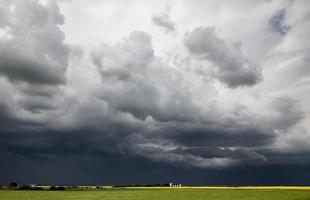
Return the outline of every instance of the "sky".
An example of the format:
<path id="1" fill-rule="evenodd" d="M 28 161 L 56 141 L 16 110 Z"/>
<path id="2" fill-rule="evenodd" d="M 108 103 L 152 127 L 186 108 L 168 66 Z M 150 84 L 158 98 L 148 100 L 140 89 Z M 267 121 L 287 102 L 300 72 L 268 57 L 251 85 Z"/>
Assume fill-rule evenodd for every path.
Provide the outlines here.
<path id="1" fill-rule="evenodd" d="M 156 183 L 173 182 L 192 185 L 305 185 L 310 183 L 310 66 L 310 0 L 220 0 L 216 1 L 206 0 L 88 0 L 0 0 L 0 185 L 14 181 L 21 183 L 87 185 L 133 183 Z"/>

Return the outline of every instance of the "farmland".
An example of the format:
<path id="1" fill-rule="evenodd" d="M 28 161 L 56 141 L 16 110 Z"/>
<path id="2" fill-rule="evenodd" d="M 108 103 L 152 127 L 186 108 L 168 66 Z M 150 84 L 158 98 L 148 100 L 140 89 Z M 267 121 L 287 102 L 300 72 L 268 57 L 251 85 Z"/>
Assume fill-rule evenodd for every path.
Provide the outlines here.
<path id="1" fill-rule="evenodd" d="M 156 199 L 165 200 L 181 200 L 185 199 L 202 200 L 257 200 L 310 200 L 310 190 L 306 188 L 291 187 L 293 188 L 280 187 L 274 188 L 270 187 L 262 188 L 259 187 L 255 188 L 229 188 L 221 187 L 223 188 L 197 187 L 183 187 L 181 188 L 111 188 L 101 189 L 79 190 L 51 191 L 32 191 L 10 190 L 0 190 L 0 199 L 3 200 L 102 200 L 158 200 Z"/>

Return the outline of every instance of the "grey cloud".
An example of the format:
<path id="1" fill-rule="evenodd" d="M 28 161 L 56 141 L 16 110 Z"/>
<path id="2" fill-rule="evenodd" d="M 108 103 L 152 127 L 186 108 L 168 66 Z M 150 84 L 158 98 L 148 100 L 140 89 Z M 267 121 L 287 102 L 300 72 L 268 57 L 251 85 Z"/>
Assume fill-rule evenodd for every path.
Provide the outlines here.
<path id="1" fill-rule="evenodd" d="M 219 121 L 199 123 L 199 119 L 192 122 L 183 122 L 155 123 L 153 128 L 143 129 L 137 132 L 128 135 L 126 141 L 125 149 L 136 154 L 158 162 L 166 162 L 174 165 L 183 165 L 189 167 L 195 166 L 201 168 L 226 167 L 249 163 L 256 165 L 274 163 L 265 154 L 264 150 L 273 146 L 278 137 L 278 129 L 287 130 L 298 124 L 303 118 L 303 114 L 295 100 L 287 97 L 271 97 L 272 101 L 268 103 L 268 109 L 273 113 L 267 116 L 254 116 L 260 114 L 254 113 L 250 119 L 247 112 L 251 111 L 236 113 L 235 118 L 230 118 L 222 117 Z M 231 115 L 222 113 L 222 115 Z M 290 113 L 290 115 L 283 114 Z"/>
<path id="2" fill-rule="evenodd" d="M 231 125 L 228 129 L 224 129 L 220 127 L 214 128 L 207 126 L 201 126 L 192 124 L 191 126 L 186 129 L 182 130 L 177 130 L 174 135 L 167 136 L 181 144 L 188 146 L 193 146 L 200 147 L 204 146 L 217 147 L 234 147 L 238 146 L 247 147 L 257 147 L 272 143 L 275 136 L 272 132 L 264 132 L 264 128 L 255 128 L 253 123 L 248 127 L 235 127 L 235 125 Z M 197 127 L 190 127 L 195 126 Z"/>
<path id="3" fill-rule="evenodd" d="M 37 113 L 38 114 L 43 112 L 44 111 L 51 111 L 57 109 L 58 105 L 59 97 L 64 94 L 62 94 L 62 90 L 58 87 L 56 87 L 52 85 L 41 85 L 25 83 L 19 83 L 21 84 L 16 84 L 15 86 L 18 92 L 17 101 L 17 102 L 20 107 L 20 108 L 33 113 Z"/>
<path id="4" fill-rule="evenodd" d="M 236 160 L 226 157 L 216 157 L 208 158 L 202 157 L 195 155 L 182 152 L 183 153 L 178 153 L 166 151 L 162 151 L 162 150 L 158 148 L 154 149 L 146 148 L 144 148 L 140 150 L 142 151 L 144 156 L 147 155 L 148 158 L 155 161 L 160 162 L 165 162 L 170 163 L 174 165 L 183 165 L 183 167 L 188 167 L 209 168 L 219 168 L 223 167 L 232 166 L 236 163 Z"/>
<path id="5" fill-rule="evenodd" d="M 280 129 L 287 129 L 292 127 L 301 121 L 304 117 L 304 113 L 301 111 L 297 101 L 291 98 L 286 96 L 281 96 L 283 97 L 278 97 L 273 100 L 272 104 L 278 116 L 277 115 L 275 126 Z"/>
<path id="6" fill-rule="evenodd" d="M 159 120 L 189 120 L 190 115 L 198 110 L 187 95 L 186 90 L 181 84 L 177 85 L 170 75 L 174 72 L 166 68 L 162 62 L 153 55 L 153 48 L 151 44 L 151 36 L 143 32 L 134 32 L 126 39 L 113 46 L 103 45 L 92 53 L 93 62 L 97 66 L 102 77 L 103 86 L 100 97 L 107 102 L 114 109 L 130 113 L 137 118 L 144 119 L 149 116 Z"/>
<path id="7" fill-rule="evenodd" d="M 139 70 L 143 71 L 144 69 L 153 58 L 153 49 L 151 43 L 151 36 L 144 32 L 136 31 L 131 33 L 129 37 L 118 43 L 112 46 L 106 44 L 102 44 L 100 48 L 92 52 L 92 56 L 93 62 L 98 68 L 103 78 L 126 79 L 132 78 L 130 76 L 135 76 L 135 72 Z"/>
<path id="8" fill-rule="evenodd" d="M 183 95 L 169 90 L 164 93 L 160 89 L 153 85 L 143 84 L 141 82 L 137 84 L 131 83 L 126 83 L 126 88 L 123 83 L 120 88 L 113 88 L 113 90 L 107 90 L 102 94 L 102 98 L 109 103 L 110 106 L 117 110 L 130 113 L 134 116 L 140 119 L 144 119 L 149 116 L 157 120 L 163 121 L 178 120 L 184 121 L 193 120 L 193 118 L 191 115 L 198 111 L 195 105 L 193 105 L 190 99 Z"/>
<path id="9" fill-rule="evenodd" d="M 59 6 L 56 1 L 48 1 L 44 3 L 36 0 L 23 1 L 11 0 L 0 2 L 0 9 L 3 16 L 0 16 L 0 30 L 6 30 L 6 37 L 0 37 L 0 77 L 3 84 L 4 84 L 0 94 L 4 97 L 7 92 L 10 98 L 5 105 L 13 108 L 1 113 L 6 120 L 7 126 L 13 126 L 13 124 L 20 129 L 38 128 L 46 126 L 47 122 L 53 117 L 52 113 L 59 108 L 59 103 L 61 102 L 62 94 L 60 87 L 66 83 L 66 73 L 68 62 L 69 48 L 64 42 L 65 35 L 59 27 L 64 23 L 64 17 L 60 12 Z M 17 120 L 22 125 L 17 125 Z"/>
<path id="10" fill-rule="evenodd" d="M 129 151 L 158 162 L 166 162 L 174 165 L 181 164 L 188 167 L 208 168 L 227 167 L 238 165 L 251 161 L 255 164 L 265 163 L 268 159 L 256 150 L 273 143 L 276 136 L 273 132 L 273 130 L 266 131 L 263 127 L 255 130 L 255 124 L 248 125 L 249 127 L 241 128 L 234 124 L 226 129 L 222 127 L 212 128 L 212 125 L 202 125 L 194 122 L 185 124 L 181 122 L 179 123 L 170 123 L 165 125 L 163 124 L 158 125 L 155 131 L 150 130 L 131 134 L 128 137 L 125 149 L 129 147 Z"/>
<path id="11" fill-rule="evenodd" d="M 161 28 L 167 32 L 175 32 L 176 26 L 175 24 L 170 17 L 170 13 L 168 12 L 169 10 L 165 12 L 164 12 L 159 15 L 153 15 L 151 20 L 152 20 L 153 23 Z"/>
<path id="12" fill-rule="evenodd" d="M 277 32 L 282 35 L 284 35 L 290 30 L 290 26 L 284 25 L 286 10 L 284 9 L 277 12 L 271 17 L 269 21 L 269 25 L 271 26 L 272 30 Z"/>
<path id="13" fill-rule="evenodd" d="M 19 104 L 21 104 L 23 108 L 24 109 L 29 111 L 35 113 L 39 112 L 43 110 L 51 110 L 55 109 L 55 105 L 52 104 L 54 104 L 52 99 L 44 97 L 35 97 L 29 98 L 25 97 L 27 98 L 22 98 L 19 100 Z"/>
<path id="14" fill-rule="evenodd" d="M 213 123 L 184 122 L 177 118 L 174 118 L 175 121 L 157 121 L 149 118 L 143 119 L 135 119 L 131 117 L 125 111 L 121 112 L 113 107 L 111 108 L 103 100 L 93 98 L 72 106 L 78 109 L 75 111 L 71 109 L 67 116 L 63 116 L 58 120 L 65 121 L 63 117 L 75 120 L 75 124 L 65 132 L 51 131 L 45 129 L 44 133 L 30 132 L 19 137 L 18 133 L 10 134 L 0 134 L 7 139 L 1 141 L 6 141 L 2 146 L 6 148 L 6 151 L 40 160 L 45 158 L 58 156 L 64 154 L 69 155 L 80 155 L 98 158 L 107 153 L 116 156 L 137 156 L 151 160 L 158 163 L 166 163 L 172 166 L 182 166 L 186 168 L 196 167 L 197 168 L 225 168 L 240 165 L 259 165 L 269 163 L 273 163 L 273 157 L 269 158 L 270 153 L 264 151 L 265 146 L 271 145 L 276 137 L 274 129 L 278 128 L 278 123 L 281 117 L 270 118 L 266 119 L 265 125 L 254 121 L 248 120 L 243 127 L 236 121 L 213 122 Z M 279 112 L 287 110 L 293 113 L 299 112 L 293 100 L 279 107 L 273 108 Z M 284 117 L 281 123 L 288 123 Z M 296 121 L 289 126 L 294 126 Z M 60 131 L 65 130 L 61 128 Z"/>
<path id="15" fill-rule="evenodd" d="M 254 164 L 258 164 L 267 161 L 267 159 L 265 156 L 254 150 L 243 148 L 237 149 L 239 148 L 227 148 L 219 147 L 221 148 L 205 147 L 196 147 L 192 148 L 188 148 L 180 149 L 180 151 L 187 153 L 193 154 L 194 155 L 198 155 L 202 157 L 210 158 L 215 157 L 229 158 L 239 164 L 241 162 L 245 163 L 251 161 L 256 163 Z"/>
<path id="16" fill-rule="evenodd" d="M 122 152 L 141 156 L 159 162 L 164 162 L 172 164 L 177 163 L 201 168 L 208 167 L 225 167 L 253 161 L 255 163 L 264 163 L 269 161 L 259 150 L 274 144 L 277 137 L 276 130 L 281 129 L 288 129 L 296 125 L 303 117 L 295 101 L 285 97 L 275 98 L 266 105 L 269 111 L 274 111 L 272 115 L 268 116 L 253 112 L 245 106 L 236 106 L 235 111 L 231 113 L 222 112 L 219 105 L 215 106 L 214 110 L 202 111 L 201 107 L 192 102 L 193 97 L 181 78 L 169 65 L 154 55 L 154 51 L 151 42 L 151 37 L 145 32 L 133 32 L 129 37 L 112 46 L 108 44 L 101 45 L 98 49 L 92 52 L 92 58 L 101 75 L 102 85 L 98 88 L 97 96 L 109 111 L 109 116 L 98 113 L 97 117 L 91 117 L 91 123 L 98 122 L 94 127 L 102 127 L 101 121 L 109 120 L 108 124 L 104 125 L 111 134 L 110 139 L 114 138 L 113 143 Z M 236 45 L 217 38 L 212 28 L 209 38 L 217 40 L 213 44 L 212 50 L 219 49 L 215 52 L 211 51 L 205 54 L 205 45 L 194 47 L 195 55 L 203 59 L 218 59 L 219 68 L 222 73 L 229 71 L 227 62 L 231 62 L 234 69 L 231 73 L 235 73 L 233 78 L 239 77 L 248 84 L 249 73 L 244 68 L 251 67 Z M 109 124 L 126 127 L 132 127 L 126 131 L 113 128 Z M 116 113 L 128 116 L 120 122 Z M 201 149 L 207 151 L 203 154 L 192 149 Z M 290 112 L 292 116 L 286 117 L 284 112 Z M 122 134 L 121 139 L 117 137 L 119 130 Z M 93 113 L 95 112 L 83 111 L 83 113 Z M 242 75 L 242 70 L 247 72 Z M 207 102 L 204 106 L 209 106 Z M 97 120 L 101 118 L 106 120 Z"/>
<path id="17" fill-rule="evenodd" d="M 262 76 L 261 72 L 261 68 L 246 57 L 245 57 L 240 48 L 239 44 L 220 38 L 213 27 L 198 27 L 191 32 L 187 33 L 184 39 L 184 45 L 188 48 L 189 52 L 200 59 L 209 61 L 217 66 L 216 71 L 216 77 L 222 82 L 228 85 L 229 87 L 234 88 L 241 86 L 249 86 L 254 85 L 261 80 Z"/>
<path id="18" fill-rule="evenodd" d="M 45 124 L 39 121 L 29 119 L 23 116 L 18 115 L 21 113 L 16 112 L 12 106 L 7 104 L 8 103 L 0 102 L 0 131 L 1 135 L 4 131 L 12 131 L 29 129 L 41 126 Z"/>
<path id="19" fill-rule="evenodd" d="M 277 16 L 278 12 L 284 12 L 282 17 L 280 21 L 280 25 L 285 27 L 289 27 L 289 31 L 283 36 L 281 42 L 275 47 L 271 53 L 272 59 L 276 60 L 279 67 L 275 69 L 275 73 L 277 73 L 277 77 L 274 77 L 273 81 L 278 85 L 276 85 L 278 89 L 289 88 L 294 88 L 295 91 L 298 91 L 302 83 L 308 79 L 309 75 L 309 55 L 308 50 L 310 46 L 309 39 L 309 35 L 306 31 L 310 29 L 310 12 L 305 8 L 309 6 L 309 2 L 303 1 L 292 1 L 290 5 L 283 10 L 276 12 L 274 16 Z"/>
<path id="20" fill-rule="evenodd" d="M 8 84 L 0 87 L 1 94 L 0 107 L 0 145 L 2 151 L 9 155 L 18 155 L 31 160 L 44 161 L 50 158 L 58 158 L 64 155 L 70 161 L 79 157 L 83 162 L 82 166 L 88 169 L 100 169 L 110 161 L 100 159 L 108 154 L 110 158 L 147 159 L 165 165 L 189 168 L 222 168 L 240 165 L 248 165 L 273 164 L 274 160 L 278 163 L 286 158 L 278 158 L 278 153 L 269 151 L 278 137 L 279 130 L 285 132 L 300 123 L 306 116 L 298 106 L 298 102 L 287 97 L 277 97 L 262 106 L 265 96 L 253 100 L 249 91 L 232 96 L 232 100 L 222 101 L 226 90 L 218 91 L 208 79 L 200 82 L 195 72 L 187 71 L 179 66 L 171 66 L 165 57 L 158 57 L 153 48 L 151 35 L 141 31 L 135 31 L 117 44 L 103 44 L 90 53 L 94 66 L 87 62 L 87 68 L 80 71 L 97 68 L 98 83 L 86 83 L 94 77 L 81 74 L 86 90 L 72 84 L 60 85 L 66 83 L 65 76 L 69 50 L 63 42 L 64 36 L 58 27 L 64 20 L 57 5 L 53 3 L 43 6 L 35 1 L 22 2 L 10 1 L 16 3 L 18 14 L 10 13 L 4 17 L 0 15 L 0 26 L 5 25 L 12 38 L 1 41 L 1 45 L 7 44 L 7 48 L 1 48 L 0 57 L 5 65 L 0 64 L 1 82 Z M 208 61 L 215 65 L 215 77 L 232 88 L 257 84 L 261 77 L 261 68 L 245 56 L 238 44 L 219 37 L 213 28 L 199 27 L 185 37 L 184 42 L 192 55 L 193 60 L 202 63 Z M 70 70 L 74 71 L 74 67 L 84 55 L 81 47 L 70 45 Z M 158 17 L 158 25 L 170 31 L 174 31 L 174 25 Z M 234 104 L 235 98 L 243 98 L 243 94 L 247 99 L 239 101 L 245 105 Z M 11 93 L 3 93 L 7 85 L 13 88 Z M 2 0 L 1 8 L 8 12 L 5 5 Z M 263 109 L 251 108 L 255 103 Z M 88 162 L 90 158 L 101 164 Z M 208 89 L 216 91 L 210 95 Z M 19 42 L 23 45 L 12 44 Z M 59 162 L 64 160 L 54 159 Z M 32 11 L 27 15 L 28 10 Z"/>
<path id="21" fill-rule="evenodd" d="M 33 55 L 16 55 L 17 51 L 11 50 L 6 50 L 1 52 L 1 63 L 0 72 L 3 74 L 13 82 L 18 81 L 23 81 L 31 83 L 57 84 L 64 83 L 65 77 L 64 72 L 59 65 L 53 65 L 49 64 L 47 60 L 43 57 L 36 57 Z M 14 51 L 16 57 L 11 57 Z M 23 51 L 27 51 L 26 49 Z"/>
<path id="22" fill-rule="evenodd" d="M 51 97 L 55 95 L 60 92 L 60 89 L 58 87 L 54 87 L 49 85 L 45 85 L 27 84 L 21 84 L 17 85 L 18 90 L 22 92 L 25 95 L 32 96 L 36 96 Z"/>
<path id="23" fill-rule="evenodd" d="M 191 167 L 206 168 L 224 168 L 231 167 L 249 162 L 252 162 L 253 165 L 263 164 L 269 161 L 267 157 L 253 149 L 247 148 L 240 143 L 239 146 L 233 147 L 224 147 L 215 140 L 216 135 L 211 141 L 206 142 L 202 145 L 186 145 L 175 141 L 178 140 L 178 136 L 175 136 L 175 140 L 171 140 L 171 138 L 166 138 L 158 132 L 159 136 L 147 139 L 142 136 L 134 135 L 131 141 L 135 141 L 135 143 L 129 143 L 130 151 L 138 155 L 152 160 L 158 162 L 165 162 L 175 166 Z M 206 130 L 205 135 L 209 134 Z M 195 135 L 195 132 L 191 133 Z M 234 136 L 238 138 L 238 135 Z M 225 139 L 229 141 L 229 138 Z"/>
<path id="24" fill-rule="evenodd" d="M 33 0 L 29 1 L 2 1 L 0 5 L 7 19 L 2 21 L 2 27 L 6 27 L 11 38 L 5 39 L 0 41 L 0 58 L 1 62 L 0 67 L 0 73 L 13 82 L 20 81 L 28 83 L 51 84 L 63 84 L 65 81 L 65 72 L 67 67 L 68 57 L 68 47 L 63 43 L 64 39 L 64 35 L 58 26 L 64 22 L 64 18 L 59 12 L 59 7 L 54 1 L 50 1 L 45 5 L 40 4 L 38 1 Z"/>

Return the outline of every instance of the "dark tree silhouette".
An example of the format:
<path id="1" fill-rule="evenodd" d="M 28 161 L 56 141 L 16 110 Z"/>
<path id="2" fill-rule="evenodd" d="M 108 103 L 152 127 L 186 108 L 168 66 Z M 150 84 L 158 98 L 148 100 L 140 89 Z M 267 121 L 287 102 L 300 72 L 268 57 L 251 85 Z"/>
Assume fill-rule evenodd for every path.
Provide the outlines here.
<path id="1" fill-rule="evenodd" d="M 17 188 L 18 186 L 18 184 L 16 182 L 12 182 L 8 184 L 8 188 L 12 188 L 11 189 L 13 188 Z"/>

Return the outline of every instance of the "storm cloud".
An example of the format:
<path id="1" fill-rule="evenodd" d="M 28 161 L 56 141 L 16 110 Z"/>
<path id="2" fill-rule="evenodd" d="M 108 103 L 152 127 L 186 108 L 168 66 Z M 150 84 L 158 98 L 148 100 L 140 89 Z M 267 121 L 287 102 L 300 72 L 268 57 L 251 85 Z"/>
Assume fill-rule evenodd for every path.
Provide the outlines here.
<path id="1" fill-rule="evenodd" d="M 11 81 L 20 81 L 32 83 L 61 84 L 65 82 L 65 78 L 64 73 L 66 69 L 68 60 L 68 49 L 64 43 L 63 45 L 64 35 L 58 26 L 64 23 L 64 16 L 60 14 L 58 6 L 55 2 L 51 1 L 45 6 L 35 1 L 20 2 L 18 1 L 2 1 L 0 5 L 3 12 L 2 14 L 5 18 L 1 20 L 0 27 L 5 30 L 7 37 L 0 40 L 0 57 L 1 61 L 0 68 L 0 72 Z"/>
<path id="2" fill-rule="evenodd" d="M 105 183 L 145 182 L 146 178 L 157 182 L 189 180 L 188 184 L 265 184 L 282 182 L 281 176 L 274 166 L 286 172 L 292 169 L 304 169 L 310 165 L 309 89 L 308 61 L 309 37 L 306 33 L 309 28 L 309 11 L 306 7 L 307 1 L 252 1 L 248 3 L 198 1 L 194 3 L 183 1 L 164 2 L 160 5 L 154 1 L 146 2 L 140 1 L 124 2 L 106 1 L 102 2 L 68 1 L 4 0 L 0 4 L 0 156 L 4 163 L 0 168 L 4 173 L 0 178 L 4 182 L 16 180 L 27 182 L 78 184 L 96 184 L 106 177 Z M 255 169 L 260 175 L 271 170 L 278 173 L 263 180 L 251 173 Z M 302 175 L 296 173 L 297 183 L 303 184 Z M 232 177 L 237 181 L 231 182 L 222 177 Z M 283 184 L 292 183 L 288 177 Z M 240 175 L 239 179 L 235 179 L 234 173 Z M 54 168 L 61 174 L 53 173 Z M 46 170 L 52 173 L 43 175 Z"/>
<path id="3" fill-rule="evenodd" d="M 235 42 L 227 41 L 218 37 L 214 27 L 198 27 L 191 32 L 187 34 L 184 40 L 185 45 L 193 55 L 197 56 L 200 59 L 205 59 L 209 61 L 217 66 L 216 77 L 222 82 L 233 88 L 235 87 L 248 85 L 250 86 L 256 84 L 261 78 L 261 68 L 256 64 L 251 61 L 243 55 L 240 48 L 240 44 Z"/>

